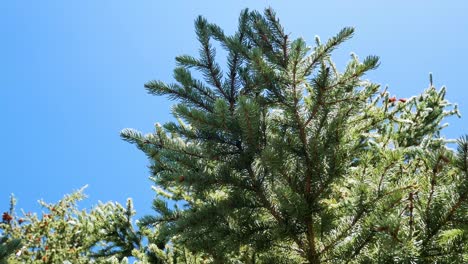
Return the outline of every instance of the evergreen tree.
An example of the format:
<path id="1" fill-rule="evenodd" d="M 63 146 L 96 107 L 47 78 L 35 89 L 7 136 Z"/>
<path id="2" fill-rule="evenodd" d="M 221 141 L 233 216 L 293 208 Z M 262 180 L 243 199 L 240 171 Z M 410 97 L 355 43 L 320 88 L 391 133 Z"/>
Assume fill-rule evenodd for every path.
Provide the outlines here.
<path id="1" fill-rule="evenodd" d="M 132 208 L 132 203 L 129 199 L 126 208 L 117 203 L 101 203 L 88 212 L 84 210 L 79 210 L 76 203 L 84 198 L 83 188 L 65 197 L 54 205 L 40 201 L 45 211 L 40 214 L 27 213 L 20 217 L 14 213 L 15 201 L 12 197 L 10 212 L 4 214 L 3 223 L 0 224 L 0 230 L 7 236 L 14 239 L 8 242 L 5 246 L 7 254 L 0 255 L 6 263 L 120 263 L 127 263 L 127 258 L 135 255 L 139 249 L 143 250 L 142 243 L 142 237 L 133 227 L 135 223 L 131 220 L 135 213 Z M 24 245 L 19 249 L 20 242 Z M 9 254 L 14 250 L 16 254 Z M 4 249 L 3 243 L 0 252 Z"/>
<path id="2" fill-rule="evenodd" d="M 156 132 L 145 135 L 131 129 L 122 130 L 122 138 L 137 145 L 148 157 L 153 180 L 159 188 L 154 204 L 157 215 L 144 217 L 140 224 L 158 228 L 160 240 L 170 239 L 172 243 L 186 247 L 192 252 L 209 256 L 208 261 L 216 263 L 392 263 L 460 263 L 468 261 L 467 240 L 468 143 L 466 138 L 460 140 L 458 152 L 450 150 L 441 134 L 441 120 L 459 113 L 445 98 L 445 88 L 436 89 L 431 80 L 428 88 L 419 96 L 398 99 L 380 86 L 362 78 L 367 72 L 378 67 L 378 58 L 371 55 L 360 61 L 355 54 L 341 72 L 331 60 L 331 52 L 354 34 L 354 28 L 345 28 L 325 43 L 316 38 L 314 47 L 309 47 L 302 38 L 291 39 L 271 9 L 266 9 L 264 14 L 247 10 L 241 12 L 237 33 L 227 36 L 222 29 L 201 17 L 196 19 L 195 26 L 200 48 L 199 58 L 186 55 L 175 57 L 178 64 L 174 71 L 175 84 L 152 81 L 144 85 L 150 94 L 167 96 L 177 101 L 171 111 L 178 121 L 156 126 Z M 216 62 L 214 40 L 227 51 L 227 65 L 224 69 Z M 169 206 L 167 200 L 176 201 L 175 206 Z M 193 71 L 201 73 L 202 80 L 198 79 Z"/>
<path id="3" fill-rule="evenodd" d="M 83 188 L 66 196 L 57 203 L 51 204 L 39 201 L 45 210 L 39 218 L 38 213 L 27 213 L 20 217 L 14 213 L 15 205 L 15 200 L 12 195 L 10 210 L 3 215 L 3 221 L 0 225 L 0 235 L 5 235 L 0 238 L 0 264 L 7 263 L 85 263 L 128 264 L 131 257 L 134 264 L 161 264 L 190 263 L 194 264 L 203 263 L 206 258 L 199 254 L 193 254 L 182 246 L 171 244 L 165 240 L 161 240 L 157 230 L 138 225 L 133 219 L 135 213 L 132 200 L 128 199 L 125 207 L 115 202 L 100 203 L 88 211 L 78 209 L 77 202 L 85 198 Z"/>

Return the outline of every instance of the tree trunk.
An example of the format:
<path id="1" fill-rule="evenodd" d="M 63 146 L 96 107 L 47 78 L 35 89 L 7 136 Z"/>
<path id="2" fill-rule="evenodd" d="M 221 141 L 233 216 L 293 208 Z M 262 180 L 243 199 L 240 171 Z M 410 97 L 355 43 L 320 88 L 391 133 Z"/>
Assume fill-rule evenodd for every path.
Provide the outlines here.
<path id="1" fill-rule="evenodd" d="M 307 219 L 307 242 L 308 240 L 307 247 L 308 247 L 306 252 L 307 252 L 308 263 L 311 264 L 319 264 L 320 262 L 320 258 L 317 252 L 315 242 L 315 235 L 313 225 L 312 217 L 311 217 Z"/>

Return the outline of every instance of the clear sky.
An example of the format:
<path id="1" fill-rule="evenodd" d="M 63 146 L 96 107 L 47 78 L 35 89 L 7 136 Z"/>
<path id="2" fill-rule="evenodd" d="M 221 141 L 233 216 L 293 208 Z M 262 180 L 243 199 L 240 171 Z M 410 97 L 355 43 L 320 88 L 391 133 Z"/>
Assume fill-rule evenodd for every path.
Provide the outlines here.
<path id="1" fill-rule="evenodd" d="M 144 82 L 155 79 L 171 82 L 175 55 L 186 54 L 196 55 L 198 47 L 193 28 L 194 19 L 201 14 L 231 33 L 235 29 L 238 15 L 243 8 L 260 9 L 270 6 L 276 10 L 287 31 L 294 36 L 303 36 L 311 45 L 316 34 L 323 40 L 335 34 L 344 26 L 356 26 L 355 37 L 342 46 L 334 55 L 339 67 L 343 67 L 351 51 L 363 57 L 372 53 L 381 57 L 381 67 L 367 77 L 373 81 L 389 86 L 391 93 L 405 98 L 421 92 L 428 86 L 428 73 L 433 72 L 436 86 L 447 85 L 449 100 L 459 103 L 462 114 L 468 114 L 468 66 L 468 1 L 309 1 L 158 1 L 154 0 L 124 1 L 111 0 L 49 1 L 0 1 L 0 137 L 1 141 L 0 164 L 0 211 L 7 211 L 10 192 L 18 197 L 18 207 L 38 212 L 37 200 L 41 198 L 53 203 L 64 195 L 87 184 L 89 199 L 81 205 L 87 207 L 100 201 L 114 200 L 124 204 L 127 197 L 133 197 L 138 215 L 149 214 L 153 195 L 146 158 L 137 148 L 119 139 L 119 132 L 124 128 L 135 128 L 144 132 L 152 132 L 154 123 L 171 120 L 169 110 L 172 103 L 166 99 L 147 95 L 143 87 Z M 468 118 L 448 120 L 452 125 L 444 131 L 447 137 L 458 137 L 468 132 Z"/>

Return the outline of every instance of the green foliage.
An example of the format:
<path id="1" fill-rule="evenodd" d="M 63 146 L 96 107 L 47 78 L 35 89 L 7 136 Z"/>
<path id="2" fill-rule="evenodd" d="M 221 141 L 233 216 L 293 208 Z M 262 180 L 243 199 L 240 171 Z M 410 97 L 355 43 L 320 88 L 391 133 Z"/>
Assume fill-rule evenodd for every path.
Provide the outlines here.
<path id="1" fill-rule="evenodd" d="M 1 264 L 6 263 L 9 256 L 13 254 L 18 250 L 21 248 L 21 241 L 18 239 L 10 240 L 10 241 L 5 237 L 0 237 L 0 262 Z"/>
<path id="2" fill-rule="evenodd" d="M 14 213 L 15 200 L 12 196 L 10 211 L 6 213 L 9 217 L 0 224 L 0 234 L 5 235 L 0 238 L 0 263 L 102 263 L 125 264 L 132 258 L 134 264 L 168 264 L 185 263 L 198 264 L 210 262 L 209 257 L 201 254 L 193 254 L 182 246 L 169 243 L 166 239 L 161 239 L 159 231 L 133 220 L 135 213 L 132 200 L 128 199 L 125 207 L 115 202 L 100 203 L 89 211 L 78 209 L 77 202 L 85 198 L 82 188 L 54 204 L 50 204 L 40 201 L 46 212 L 42 212 L 41 217 L 36 214 L 27 213 L 21 218 Z"/>
<path id="3" fill-rule="evenodd" d="M 229 37 L 217 26 L 200 17 L 195 22 L 196 33 L 200 44 L 199 58 L 186 55 L 176 57 L 178 65 L 174 71 L 175 85 L 153 80 L 144 85 L 150 94 L 167 96 L 177 102 L 172 110 L 178 121 L 156 126 L 156 132 L 144 136 L 135 130 L 122 130 L 122 138 L 134 144 L 148 156 L 153 180 L 158 187 L 154 208 L 158 214 L 142 219 L 141 225 L 158 231 L 154 239 L 183 247 L 213 263 L 392 263 L 461 263 L 467 261 L 467 171 L 468 144 L 466 138 L 460 141 L 458 153 L 450 150 L 441 134 L 441 122 L 446 116 L 458 115 L 458 111 L 445 98 L 445 88 L 437 89 L 432 84 L 420 95 L 408 99 L 391 97 L 387 90 L 363 78 L 367 72 L 378 67 L 378 56 L 368 56 L 361 61 L 354 53 L 342 73 L 332 61 L 330 53 L 353 35 L 355 29 L 345 28 L 323 44 L 317 37 L 315 46 L 310 48 L 302 38 L 291 39 L 270 8 L 263 15 L 255 11 L 245 10 L 240 14 L 238 30 Z M 214 41 L 227 51 L 227 66 L 223 69 L 215 60 L 216 53 Z M 174 200 L 178 206 L 168 207 L 166 200 Z M 192 74 L 195 69 L 204 79 L 200 81 Z"/>
<path id="4" fill-rule="evenodd" d="M 40 214 L 25 213 L 21 218 L 14 213 L 14 199 L 12 199 L 8 220 L 0 224 L 0 229 L 6 237 L 2 239 L 0 251 L 3 260 L 9 256 L 8 263 L 126 263 L 126 259 L 137 254 L 139 250 L 146 250 L 141 245 L 141 234 L 133 229 L 134 224 L 131 218 L 134 214 L 131 200 L 128 201 L 126 209 L 117 203 L 101 203 L 89 212 L 78 209 L 77 202 L 84 198 L 83 188 L 65 197 L 54 205 L 40 201 L 41 206 L 46 210 Z M 5 244 L 3 243 L 7 237 L 12 238 Z M 19 249 L 20 241 L 23 246 Z M 10 255 L 13 250 L 16 254 Z"/>
<path id="5" fill-rule="evenodd" d="M 12 239 L 10 235 L 3 232 L 0 228 L 0 264 L 8 263 L 7 262 L 8 257 L 17 252 L 21 247 L 21 239 Z M 10 201 L 10 207 L 9 211 L 2 214 L 2 220 L 1 224 L 3 225 L 10 226 L 14 223 L 12 223 L 14 213 L 14 209 L 16 202 L 16 200 L 12 194 Z"/>

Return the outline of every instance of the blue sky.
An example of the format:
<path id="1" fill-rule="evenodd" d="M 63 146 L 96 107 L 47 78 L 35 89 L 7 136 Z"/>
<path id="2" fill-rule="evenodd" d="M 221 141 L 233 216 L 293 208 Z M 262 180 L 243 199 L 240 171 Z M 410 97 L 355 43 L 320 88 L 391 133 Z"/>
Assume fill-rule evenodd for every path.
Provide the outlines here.
<path id="1" fill-rule="evenodd" d="M 18 198 L 18 207 L 33 211 L 39 211 L 36 201 L 41 198 L 53 203 L 64 195 L 87 184 L 89 199 L 80 205 L 87 207 L 100 201 L 114 200 L 124 204 L 127 197 L 133 197 L 139 215 L 150 213 L 152 194 L 146 157 L 133 146 L 119 139 L 119 131 L 128 127 L 147 132 L 153 131 L 153 123 L 171 121 L 170 110 L 171 102 L 164 98 L 147 95 L 143 87 L 144 82 L 155 79 L 171 82 L 175 56 L 182 54 L 196 55 L 198 48 L 193 28 L 193 21 L 199 13 L 229 32 L 234 32 L 239 12 L 245 7 L 261 10 L 269 5 L 276 10 L 287 31 L 296 37 L 302 35 L 311 45 L 316 34 L 323 40 L 333 35 L 345 26 L 356 26 L 355 37 L 343 45 L 334 55 L 341 69 L 352 51 L 363 57 L 372 53 L 381 57 L 381 67 L 367 77 L 373 81 L 389 86 L 391 93 L 401 98 L 421 93 L 428 86 L 428 72 L 433 72 L 436 86 L 447 85 L 449 100 L 459 103 L 462 115 L 468 113 L 468 94 L 466 81 L 468 70 L 465 64 L 468 60 L 468 3 L 464 1 L 357 1 L 121 1 L 114 0 L 48 1 L 31 1 L 3 1 L 0 5 L 0 135 L 2 148 L 0 154 L 0 210 L 7 210 L 10 192 Z M 444 131 L 447 137 L 458 137 L 468 132 L 467 117 L 447 120 L 452 124 Z"/>

